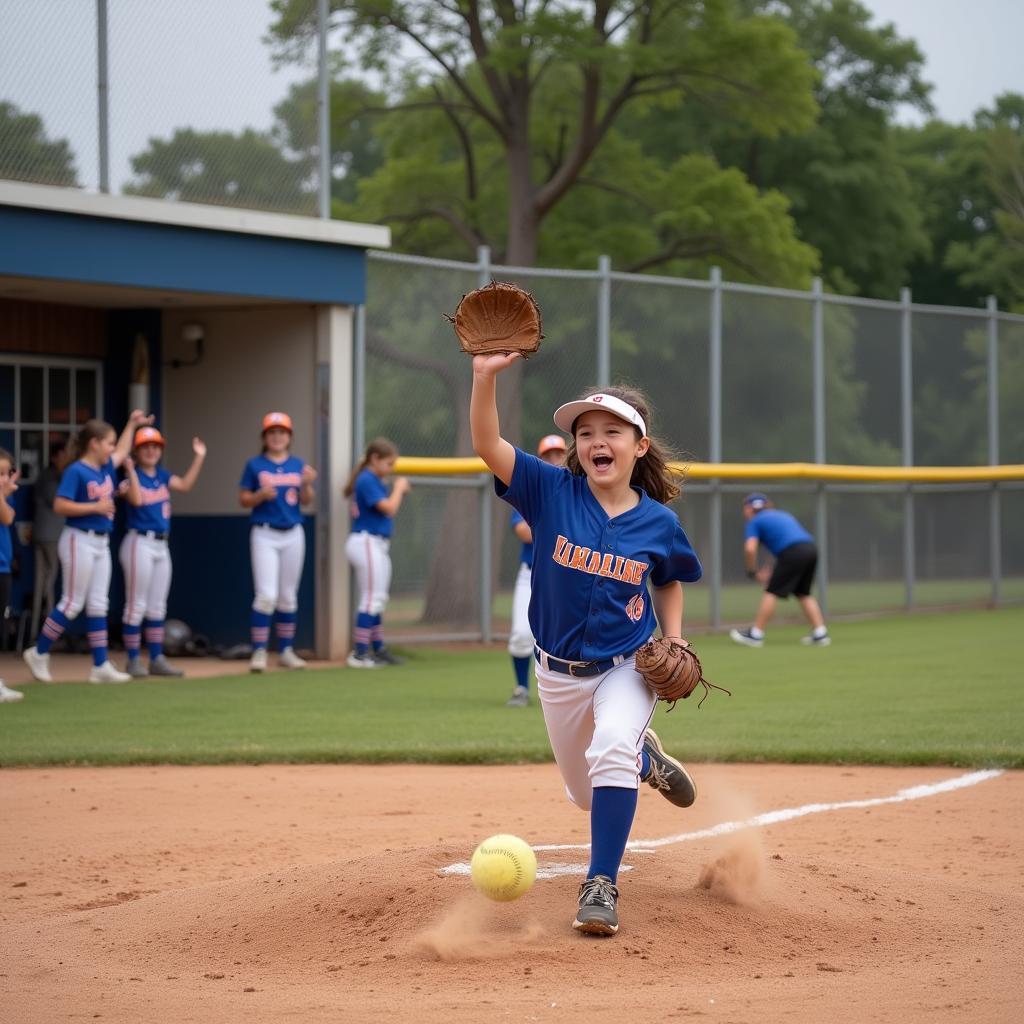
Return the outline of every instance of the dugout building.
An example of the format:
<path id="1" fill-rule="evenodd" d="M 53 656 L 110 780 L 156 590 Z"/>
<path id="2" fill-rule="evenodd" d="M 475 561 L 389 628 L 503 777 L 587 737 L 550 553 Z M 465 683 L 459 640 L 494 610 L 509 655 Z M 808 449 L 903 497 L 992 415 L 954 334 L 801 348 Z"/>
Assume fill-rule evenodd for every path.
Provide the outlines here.
<path id="1" fill-rule="evenodd" d="M 31 519 L 32 486 L 54 440 L 63 440 L 89 417 L 100 416 L 121 430 L 132 407 L 149 409 L 167 439 L 165 466 L 183 474 L 192 460 L 191 438 L 198 434 L 210 447 L 203 471 L 192 493 L 175 495 L 170 543 L 175 571 L 167 617 L 181 619 L 220 646 L 246 642 L 253 590 L 248 551 L 248 514 L 238 503 L 239 480 L 246 460 L 260 450 L 260 418 L 270 409 L 289 412 L 295 424 L 293 452 L 318 467 L 317 504 L 306 518 L 307 551 L 300 598 L 297 646 L 330 658 L 344 656 L 349 639 L 348 568 L 344 552 L 349 512 L 340 490 L 350 471 L 352 438 L 352 346 L 354 309 L 365 301 L 366 250 L 391 244 L 387 227 L 131 197 L 88 194 L 73 189 L 0 181 L 0 446 L 13 452 L 23 475 L 17 502 L 16 557 L 20 565 L 11 606 L 15 617 L 32 602 L 33 560 L 22 523 Z M 115 563 L 110 628 L 117 635 L 124 588 Z M 114 536 L 114 559 L 123 530 L 121 510 Z"/>

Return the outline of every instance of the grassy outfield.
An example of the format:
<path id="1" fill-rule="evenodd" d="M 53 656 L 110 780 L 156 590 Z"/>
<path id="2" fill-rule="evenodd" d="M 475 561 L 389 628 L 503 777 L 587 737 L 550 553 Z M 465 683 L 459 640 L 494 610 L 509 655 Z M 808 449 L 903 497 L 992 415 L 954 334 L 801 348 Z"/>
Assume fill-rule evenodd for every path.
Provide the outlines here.
<path id="1" fill-rule="evenodd" d="M 370 672 L 344 669 L 177 681 L 143 681 L 120 686 L 28 685 L 22 703 L 0 706 L 0 763 L 4 765 L 364 761 L 483 763 L 550 760 L 540 708 L 505 709 L 513 678 L 505 651 L 410 648 L 407 665 Z M 793 626 L 773 630 L 762 650 L 739 647 L 724 636 L 700 638 L 699 647 L 708 677 L 733 691 L 731 698 L 714 691 L 699 712 L 692 697 L 669 713 L 660 705 L 654 722 L 669 748 L 683 758 L 698 760 L 913 764 L 1024 767 L 1024 671 L 1021 667 L 1024 610 L 1011 609 L 894 618 L 836 625 L 832 647 L 812 650 L 797 643 L 802 630 Z"/>

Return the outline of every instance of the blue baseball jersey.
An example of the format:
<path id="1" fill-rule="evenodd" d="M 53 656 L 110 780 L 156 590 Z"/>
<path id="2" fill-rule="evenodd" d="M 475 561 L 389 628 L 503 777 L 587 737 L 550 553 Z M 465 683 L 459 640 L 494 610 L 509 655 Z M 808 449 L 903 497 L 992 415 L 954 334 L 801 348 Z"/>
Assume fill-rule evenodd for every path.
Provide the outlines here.
<path id="1" fill-rule="evenodd" d="M 758 512 L 747 521 L 745 527 L 745 539 L 756 538 L 769 549 L 772 554 L 777 556 L 788 547 L 798 543 L 813 542 L 813 537 L 792 514 L 778 509 L 768 508 Z"/>
<path id="2" fill-rule="evenodd" d="M 392 535 L 394 525 L 393 518 L 375 508 L 379 502 L 388 498 L 389 494 L 381 479 L 368 468 L 364 468 L 356 477 L 351 500 L 352 532 L 363 532 L 387 538 Z"/>
<path id="3" fill-rule="evenodd" d="M 127 525 L 129 529 L 162 533 L 169 533 L 171 513 L 171 496 L 168 484 L 173 474 L 161 466 L 157 466 L 153 476 L 136 466 L 143 502 L 142 506 L 135 506 L 129 503 L 127 507 Z"/>
<path id="4" fill-rule="evenodd" d="M 521 546 L 520 559 L 521 564 L 531 567 L 533 558 L 533 542 L 527 543 L 523 542 Z M 514 507 L 511 512 L 510 524 L 513 529 L 520 523 L 525 522 L 524 518 Z"/>
<path id="5" fill-rule="evenodd" d="M 13 544 L 10 526 L 0 525 L 0 573 L 10 573 L 11 569 L 13 553 Z M 0 606 L 0 616 L 5 610 Z"/>
<path id="6" fill-rule="evenodd" d="M 115 494 L 115 469 L 112 461 L 108 461 L 104 467 L 97 469 L 81 460 L 79 460 L 66 467 L 55 495 L 76 502 L 94 502 L 104 498 L 113 498 Z M 75 528 L 92 530 L 108 533 L 113 530 L 113 512 L 108 515 L 96 514 L 68 517 L 67 525 Z"/>
<path id="7" fill-rule="evenodd" d="M 251 509 L 251 522 L 255 524 L 265 524 L 282 529 L 301 524 L 300 491 L 302 484 L 302 473 L 305 463 L 297 457 L 289 455 L 282 463 L 274 462 L 263 454 L 248 460 L 239 483 L 242 489 L 255 492 L 268 485 L 273 485 L 277 491 L 277 498 L 262 502 Z"/>
<path id="8" fill-rule="evenodd" d="M 549 654 L 565 660 L 593 661 L 634 652 L 654 634 L 657 624 L 647 585 L 663 586 L 675 581 L 692 582 L 702 578 L 702 567 L 675 513 L 637 488 L 641 501 L 633 508 L 611 520 L 592 493 L 586 479 L 517 449 L 514 471 L 508 487 L 495 478 L 495 492 L 519 511 L 532 528 L 534 545 L 529 622 L 538 646 Z"/>

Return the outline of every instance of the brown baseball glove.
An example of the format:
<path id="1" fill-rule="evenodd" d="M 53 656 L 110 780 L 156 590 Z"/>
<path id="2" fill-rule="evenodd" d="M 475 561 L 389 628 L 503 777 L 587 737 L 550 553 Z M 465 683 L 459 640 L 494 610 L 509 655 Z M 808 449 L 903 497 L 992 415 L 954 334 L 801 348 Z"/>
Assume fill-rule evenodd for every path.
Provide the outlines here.
<path id="1" fill-rule="evenodd" d="M 649 641 L 636 651 L 635 658 L 636 668 L 659 699 L 670 702 L 673 707 L 678 700 L 687 698 L 700 685 L 704 686 L 705 692 L 697 706 L 700 707 L 712 687 L 731 695 L 730 691 L 711 683 L 704 678 L 701 662 L 688 642 L 675 639 L 656 638 Z"/>
<path id="2" fill-rule="evenodd" d="M 526 358 L 538 350 L 543 337 L 541 312 L 531 294 L 513 283 L 494 281 L 463 296 L 453 316 L 445 314 L 446 319 L 453 323 L 462 350 L 473 355 L 519 352 Z"/>

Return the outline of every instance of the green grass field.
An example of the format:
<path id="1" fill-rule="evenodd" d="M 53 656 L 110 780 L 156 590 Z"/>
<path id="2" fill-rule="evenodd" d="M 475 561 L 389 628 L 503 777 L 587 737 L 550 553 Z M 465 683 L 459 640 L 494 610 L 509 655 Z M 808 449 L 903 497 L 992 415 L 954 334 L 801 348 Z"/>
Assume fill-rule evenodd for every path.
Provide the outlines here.
<path id="1" fill-rule="evenodd" d="M 829 615 L 835 617 L 903 611 L 907 595 L 902 580 L 886 581 L 832 582 L 828 590 Z M 986 577 L 963 579 L 918 580 L 913 591 L 917 609 L 986 606 L 991 598 L 991 581 Z M 438 625 L 422 625 L 423 595 L 418 592 L 414 595 L 398 595 L 389 602 L 387 614 L 388 628 L 395 634 L 415 636 L 438 630 Z M 720 614 L 723 622 L 748 622 L 760 596 L 760 588 L 753 584 L 730 584 L 722 588 Z M 686 620 L 691 627 L 702 627 L 710 622 L 710 588 L 704 585 L 686 586 Z M 492 608 L 495 631 L 508 631 L 513 596 L 510 591 L 499 591 L 495 596 Z M 1005 576 L 1001 585 L 1001 600 L 1006 603 L 1024 603 L 1024 576 Z M 801 617 L 796 602 L 780 602 L 777 614 L 779 621 L 798 621 Z M 451 626 L 453 632 L 461 627 Z"/>
<path id="2" fill-rule="evenodd" d="M 73 764 L 319 762 L 495 763 L 550 760 L 540 708 L 505 709 L 512 676 L 505 651 L 410 648 L 406 666 L 363 672 L 344 669 L 178 681 L 144 681 L 123 686 L 29 685 L 22 703 L 0 706 L 0 765 Z M 699 712 L 692 697 L 669 713 L 660 705 L 655 722 L 673 752 L 692 760 L 913 764 L 1024 767 L 1024 671 L 1021 667 L 1024 610 L 1006 609 L 888 618 L 833 626 L 833 646 L 815 650 L 799 645 L 799 627 L 776 628 L 761 651 L 737 646 L 724 636 L 702 637 L 699 646 L 708 678 L 733 690 L 732 698 L 713 692 Z"/>

